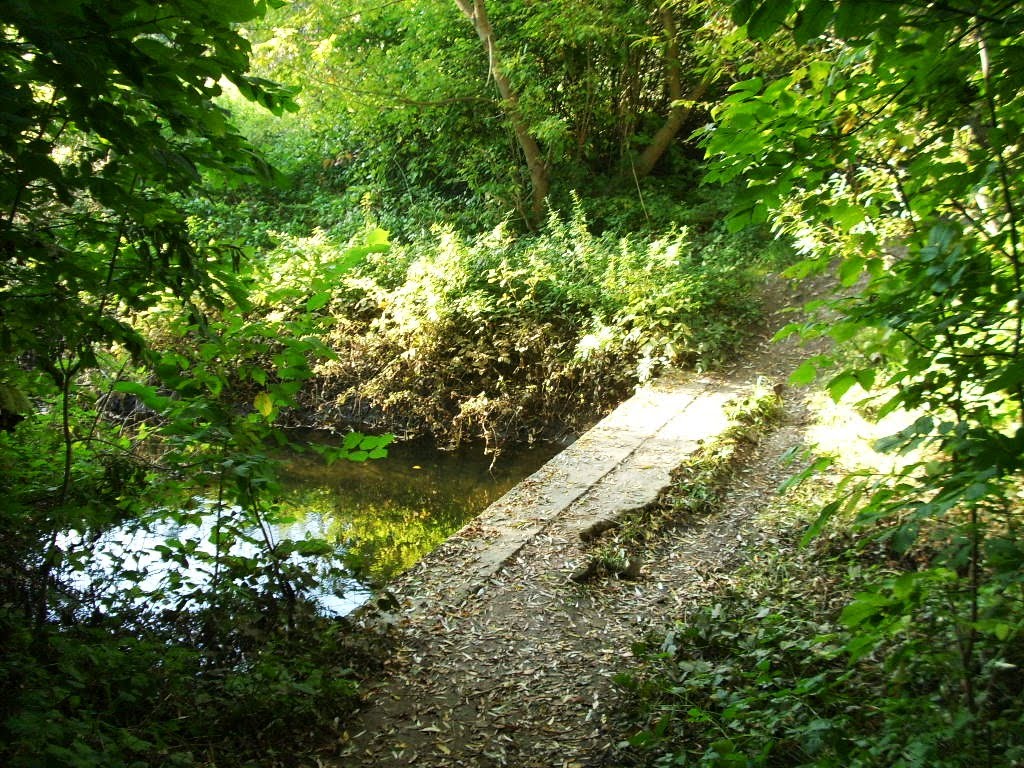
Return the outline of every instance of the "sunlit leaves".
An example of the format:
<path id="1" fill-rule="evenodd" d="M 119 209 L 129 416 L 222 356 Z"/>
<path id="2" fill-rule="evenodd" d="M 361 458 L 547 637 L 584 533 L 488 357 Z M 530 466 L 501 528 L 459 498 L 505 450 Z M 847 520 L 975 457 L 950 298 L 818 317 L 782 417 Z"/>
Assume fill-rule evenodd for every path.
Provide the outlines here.
<path id="1" fill-rule="evenodd" d="M 528 173 L 516 144 L 506 139 L 514 127 L 489 75 L 488 55 L 452 0 L 422 0 L 413 9 L 403 3 L 386 3 L 360 8 L 358 13 L 329 2 L 290 4 L 253 33 L 255 58 L 262 71 L 303 88 L 304 120 L 323 139 L 325 158 L 339 177 L 360 185 L 373 178 L 377 195 L 406 198 L 402 208 L 418 201 L 420 189 L 447 198 L 468 199 L 494 217 L 523 212 Z M 726 82 L 740 66 L 742 47 L 720 5 L 699 0 L 665 3 L 656 2 L 549 0 L 544 3 L 494 0 L 487 2 L 495 47 L 515 98 L 521 128 L 539 142 L 543 155 L 535 160 L 551 167 L 552 178 L 564 184 L 561 195 L 572 185 L 629 171 L 623 160 L 643 150 L 678 105 L 685 102 L 695 118 L 719 81 Z M 670 65 L 665 17 L 681 54 Z M 676 144 L 686 143 L 688 126 L 676 125 Z M 665 86 L 669 69 L 679 75 L 679 88 Z"/>
<path id="2" fill-rule="evenodd" d="M 717 123 L 705 136 L 715 179 L 747 179 L 747 191 L 736 222 L 768 218 L 779 231 L 792 235 L 812 260 L 791 272 L 807 276 L 829 263 L 847 296 L 831 302 L 822 322 L 790 330 L 812 338 L 830 336 L 854 349 L 850 363 L 827 379 L 827 389 L 837 400 L 858 388 L 883 390 L 881 405 L 861 404 L 879 419 L 903 409 L 905 425 L 875 446 L 900 458 L 890 473 L 845 479 L 807 534 L 818 535 L 836 518 L 852 518 L 900 555 L 919 558 L 914 571 L 858 594 L 841 618 L 852 634 L 845 650 L 862 663 L 875 648 L 900 648 L 886 667 L 924 684 L 930 675 L 952 674 L 961 690 L 943 697 L 972 739 L 989 726 L 974 716 L 987 670 L 1007 653 L 1006 641 L 1020 642 L 1020 621 L 999 593 L 1006 583 L 1021 584 L 1014 554 L 1005 544 L 1017 538 L 1012 520 L 1020 511 L 1019 481 L 1024 468 L 1024 383 L 1020 361 L 1024 346 L 1022 221 L 1015 201 L 1024 189 L 1024 163 L 1016 129 L 1024 81 L 1001 58 L 1021 38 L 1023 18 L 1007 4 L 983 2 L 970 6 L 811 0 L 804 2 L 734 2 L 736 18 L 758 37 L 789 28 L 799 42 L 832 52 L 832 61 L 774 81 L 737 88 L 716 112 Z M 936 628 L 952 627 L 959 653 L 945 655 L 912 629 L 921 620 Z M 798 367 L 793 381 L 808 383 L 825 369 L 819 356 Z M 988 611 L 994 618 L 981 622 L 966 619 Z M 945 723 L 933 733 L 948 737 Z M 896 730 L 895 718 L 882 726 Z"/>
<path id="3" fill-rule="evenodd" d="M 760 3 L 745 21 L 750 35 L 755 38 L 762 39 L 775 32 L 785 21 L 790 11 L 791 4 L 790 0 L 776 0 L 778 1 Z"/>
<path id="4" fill-rule="evenodd" d="M 274 409 L 274 405 L 272 397 L 266 392 L 259 392 L 256 396 L 253 403 L 254 408 L 263 416 L 266 418 L 270 417 Z"/>
<path id="5" fill-rule="evenodd" d="M 832 19 L 835 5 L 831 0 L 815 0 L 804 4 L 796 14 L 793 35 L 797 43 L 803 45 L 808 43 L 822 35 Z"/>
<path id="6" fill-rule="evenodd" d="M 0 235 L 7 250 L 20 252 L 24 261 L 5 261 L 0 267 L 7 312 L 4 354 L 33 350 L 40 359 L 52 358 L 65 342 L 87 357 L 93 343 L 120 342 L 139 350 L 128 323 L 112 320 L 123 303 L 136 312 L 157 304 L 164 290 L 199 301 L 216 301 L 219 293 L 238 294 L 231 286 L 229 250 L 192 243 L 178 204 L 167 193 L 196 186 L 206 173 L 224 177 L 258 172 L 260 164 L 228 124 L 223 110 L 212 103 L 220 78 L 245 82 L 248 45 L 231 24 L 257 13 L 262 5 L 241 0 L 211 8 L 189 2 L 181 14 L 155 13 L 148 4 L 6 4 L 0 14 L 6 44 L 0 57 L 7 119 L 0 134 L 0 206 L 10 215 Z M 284 95 L 270 83 L 250 83 L 252 92 L 273 106 L 284 103 Z M 49 333 L 36 333 L 35 323 L 51 318 Z M 52 30 L 77 30 L 72 37 Z"/>

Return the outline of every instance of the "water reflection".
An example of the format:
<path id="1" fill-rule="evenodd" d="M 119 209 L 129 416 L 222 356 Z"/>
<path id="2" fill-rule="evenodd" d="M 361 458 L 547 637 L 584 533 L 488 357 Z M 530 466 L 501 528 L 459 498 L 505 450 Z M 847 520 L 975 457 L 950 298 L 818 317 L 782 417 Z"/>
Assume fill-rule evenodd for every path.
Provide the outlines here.
<path id="1" fill-rule="evenodd" d="M 371 592 L 414 564 L 524 477 L 533 472 L 558 451 L 553 447 L 540 447 L 504 457 L 494 465 L 480 450 L 441 453 L 423 444 L 391 445 L 389 458 L 359 463 L 340 461 L 328 466 L 315 452 L 283 456 L 285 490 L 276 518 L 290 521 L 275 525 L 269 533 L 273 541 L 324 539 L 338 548 L 346 574 L 320 568 L 315 560 L 300 560 L 307 573 L 316 572 L 319 589 L 311 597 L 325 614 L 345 615 L 366 601 Z M 172 605 L 186 592 L 203 589 L 214 580 L 216 543 L 228 534 L 217 525 L 218 505 L 208 498 L 198 497 L 171 516 L 154 509 L 151 518 L 108 531 L 97 540 L 71 530 L 58 542 L 68 558 L 71 582 L 98 601 L 124 601 L 131 605 Z M 262 547 L 258 536 L 236 531 L 222 556 L 256 557 Z M 222 506 L 219 515 L 224 519 L 243 517 L 239 508 Z"/>
<path id="2" fill-rule="evenodd" d="M 558 447 L 544 446 L 501 457 L 491 468 L 491 460 L 478 449 L 442 454 L 423 444 L 392 445 L 388 459 L 363 463 L 339 462 L 326 467 L 319 459 L 293 458 L 286 463 L 284 478 L 290 490 L 283 502 L 298 522 L 281 534 L 300 539 L 308 533 L 335 542 L 344 550 L 344 564 L 362 583 L 381 585 L 411 566 L 523 478 L 533 472 L 557 452 Z"/>

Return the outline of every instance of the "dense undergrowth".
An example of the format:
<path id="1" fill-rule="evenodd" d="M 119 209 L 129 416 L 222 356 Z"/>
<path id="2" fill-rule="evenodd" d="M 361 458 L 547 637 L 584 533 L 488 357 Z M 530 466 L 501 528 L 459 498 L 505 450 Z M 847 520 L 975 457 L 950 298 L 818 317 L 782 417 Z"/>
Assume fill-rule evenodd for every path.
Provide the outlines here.
<path id="1" fill-rule="evenodd" d="M 999 574 L 1016 556 L 1013 544 L 995 531 L 999 518 L 989 520 L 996 540 L 987 547 L 996 560 L 984 574 L 973 574 L 963 558 L 950 557 L 961 544 L 938 525 L 923 535 L 921 543 L 909 548 L 899 542 L 899 523 L 864 524 L 849 517 L 835 518 L 814 537 L 806 531 L 834 495 L 840 474 L 804 482 L 769 504 L 758 525 L 771 530 L 772 547 L 748 543 L 743 566 L 717 576 L 707 596 L 664 632 L 644 638 L 633 647 L 641 668 L 616 677 L 630 707 L 632 727 L 619 747 L 622 764 L 642 766 L 817 766 L 940 766 L 952 768 L 1017 765 L 1024 756 L 1024 702 L 1021 697 L 1024 638 L 1019 618 L 1019 590 L 1013 570 Z M 851 462 L 873 456 L 875 473 L 885 461 L 857 441 L 842 418 L 819 427 L 849 478 L 858 472 Z M 702 484 L 682 481 L 676 489 L 684 513 L 703 498 Z"/>
<path id="2" fill-rule="evenodd" d="M 388 3 L 355 14 L 335 3 L 291 3 L 268 19 L 264 0 L 212 3 L 76 2 L 0 4 L 0 168 L 0 762 L 10 766 L 285 765 L 303 761 L 319 736 L 332 739 L 373 656 L 344 640 L 344 622 L 315 617 L 307 598 L 313 586 L 337 577 L 332 542 L 277 540 L 271 526 L 286 519 L 273 454 L 287 442 L 282 423 L 370 427 L 432 437 L 445 447 L 478 440 L 491 449 L 570 433 L 667 363 L 709 367 L 726 360 L 756 316 L 756 277 L 788 258 L 758 227 L 731 233 L 721 219 L 787 233 L 809 257 L 802 275 L 835 263 L 851 295 L 834 303 L 829 319 L 790 330 L 860 344 L 864 353 L 827 382 L 836 397 L 856 386 L 891 390 L 875 415 L 914 410 L 917 419 L 886 441 L 891 452 L 916 457 L 896 469 L 850 477 L 836 498 L 819 498 L 812 534 L 853 517 L 852 529 L 758 560 L 656 652 L 657 675 L 630 684 L 643 693 L 652 719 L 632 740 L 663 765 L 1013 765 L 1022 762 L 1020 479 L 1024 465 L 1024 250 L 1020 10 L 1012 3 L 737 0 L 733 2 L 498 2 L 489 34 L 481 0 L 464 17 L 446 2 Z M 388 438 L 350 433 L 322 451 L 327 459 L 384 457 Z M 162 529 L 162 541 L 104 564 L 103 536 Z M 304 113 L 279 123 L 296 94 L 249 70 L 308 86 Z M 705 168 L 689 135 L 700 123 L 716 192 L 695 187 Z M 822 355 L 800 366 L 804 381 L 838 361 Z M 273 111 L 274 118 L 241 108 L 228 89 Z"/>
<path id="3" fill-rule="evenodd" d="M 326 310 L 332 314 L 326 340 L 335 354 L 317 367 L 303 403 L 319 424 L 349 423 L 411 435 L 427 434 L 446 447 L 473 440 L 494 449 L 576 431 L 667 365 L 710 367 L 722 363 L 744 341 L 759 312 L 755 283 L 783 249 L 763 249 L 754 260 L 748 255 L 760 245 L 755 234 L 728 237 L 719 232 L 699 233 L 682 224 L 661 233 L 592 235 L 578 206 L 567 220 L 553 213 L 539 235 L 517 236 L 500 229 L 470 238 L 442 228 L 429 237 L 372 257 L 348 274 Z"/>
<path id="4" fill-rule="evenodd" d="M 25 416 L 0 436 L 0 493 L 5 530 L 1 537 L 0 681 L 8 693 L 0 707 L 0 759 L 9 766 L 238 765 L 297 765 L 341 731 L 359 696 L 358 681 L 378 664 L 385 644 L 349 631 L 347 621 L 317 616 L 308 595 L 343 576 L 333 542 L 278 539 L 271 527 L 287 520 L 274 455 L 287 442 L 282 423 L 426 435 L 445 447 L 473 441 L 493 450 L 573 433 L 667 364 L 711 367 L 728 359 L 758 316 L 756 280 L 787 259 L 788 251 L 757 231 L 731 235 L 718 224 L 729 198 L 716 194 L 695 203 L 573 196 L 535 232 L 518 232 L 497 218 L 486 227 L 410 226 L 391 236 L 383 226 L 399 217 L 325 188 L 308 197 L 324 170 L 300 163 L 271 187 L 229 187 L 217 199 L 182 198 L 195 239 L 241 240 L 229 250 L 239 271 L 220 273 L 219 298 L 178 300 L 155 291 L 144 308 L 120 307 L 131 344 L 95 344 L 84 365 L 65 349 L 53 373 L 16 368 L 0 388 Z M 385 456 L 387 439 L 352 434 L 320 449 L 326 458 L 370 459 Z M 110 557 L 104 541 L 137 534 L 151 537 Z M 634 224 L 654 212 L 660 224 L 635 231 Z"/>
<path id="5" fill-rule="evenodd" d="M 545 222 L 533 231 L 521 231 L 478 201 L 456 201 L 420 195 L 431 204 L 403 209 L 401 218 L 367 192 L 353 197 L 354 170 L 294 161 L 315 138 L 287 123 L 268 126 L 265 119 L 245 111 L 254 139 L 286 169 L 277 188 L 256 188 L 215 201 L 190 201 L 193 229 L 205 236 L 241 238 L 253 255 L 246 269 L 255 289 L 255 316 L 280 320 L 306 315 L 327 348 L 302 390 L 294 420 L 311 427 L 387 430 L 405 437 L 429 436 L 446 448 L 473 441 L 498 452 L 506 445 L 560 437 L 578 431 L 640 383 L 668 365 L 704 368 L 720 365 L 745 339 L 759 316 L 757 281 L 786 264 L 792 251 L 759 228 L 732 234 L 723 225 L 732 198 L 727 189 L 708 189 L 698 195 L 681 193 L 699 173 L 699 165 L 687 162 L 676 176 L 655 180 L 646 196 L 621 191 L 552 197 Z M 379 247 L 352 258 L 352 246 L 363 243 L 368 235 Z"/>
<path id="6" fill-rule="evenodd" d="M 344 619 L 319 615 L 307 597 L 312 589 L 340 577 L 332 543 L 313 539 L 286 540 L 269 531 L 286 516 L 272 501 L 280 490 L 259 417 L 214 419 L 183 403 L 163 427 L 153 424 L 153 413 L 132 428 L 97 409 L 87 387 L 61 417 L 63 409 L 24 420 L 13 433 L 0 433 L 0 508 L 9 524 L 0 537 L 0 585 L 4 601 L 0 609 L 0 759 L 8 766 L 295 765 L 333 733 L 336 725 L 358 702 L 358 679 L 379 665 L 385 642 L 353 631 Z M 76 440 L 67 494 L 60 497 L 65 467 L 49 458 L 61 450 L 65 424 Z M 227 452 L 228 439 L 246 448 Z M 247 499 L 244 507 L 227 499 Z"/>
<path id="7" fill-rule="evenodd" d="M 166 617 L 153 628 L 154 617 L 126 627 L 120 617 L 97 616 L 86 622 L 30 636 L 6 620 L 0 627 L 6 637 L 0 670 L 7 691 L 1 711 L 5 766 L 69 765 L 90 767 L 228 765 L 291 766 L 305 764 L 305 753 L 331 739 L 340 718 L 346 717 L 358 703 L 358 679 L 380 659 L 381 642 L 355 638 L 340 622 L 307 615 L 286 638 L 274 630 L 274 616 L 265 607 L 217 605 L 167 624 Z"/>
<path id="8" fill-rule="evenodd" d="M 800 530 L 781 531 L 779 551 L 757 552 L 743 569 L 718 581 L 710 597 L 667 633 L 638 644 L 633 651 L 645 658 L 645 673 L 619 676 L 619 683 L 633 696 L 639 728 L 628 737 L 629 764 L 659 766 L 1006 766 L 1018 765 L 1024 750 L 1020 737 L 1024 712 L 1020 697 L 1020 666 L 1024 645 L 1018 628 L 984 632 L 973 648 L 966 648 L 971 609 L 956 571 L 932 569 L 926 579 L 914 579 L 907 562 L 873 540 L 838 530 L 804 550 L 799 547 Z M 981 599 L 984 616 L 1003 614 L 1005 598 L 992 589 Z M 860 630 L 868 630 L 875 638 L 866 646 Z M 977 699 L 965 699 L 966 686 Z"/>

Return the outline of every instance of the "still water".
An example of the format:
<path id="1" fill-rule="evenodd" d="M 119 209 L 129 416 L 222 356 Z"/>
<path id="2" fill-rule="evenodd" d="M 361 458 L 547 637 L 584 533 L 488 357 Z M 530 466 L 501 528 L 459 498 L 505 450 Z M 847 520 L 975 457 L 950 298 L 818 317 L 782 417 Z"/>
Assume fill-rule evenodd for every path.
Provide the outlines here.
<path id="1" fill-rule="evenodd" d="M 422 443 L 391 444 L 387 458 L 358 463 L 341 460 L 329 465 L 314 453 L 296 453 L 282 457 L 285 492 L 280 501 L 280 513 L 293 522 L 275 527 L 270 534 L 274 540 L 315 538 L 328 540 L 340 556 L 347 576 L 325 580 L 321 592 L 312 596 L 324 614 L 345 615 L 366 601 L 372 592 L 414 564 L 518 482 L 541 466 L 560 449 L 549 445 L 502 455 L 495 463 L 478 448 L 446 453 Z M 177 590 L 201 588 L 213 578 L 208 556 L 214 552 L 216 503 L 196 496 L 175 524 L 163 519 L 151 524 L 138 524 L 109 531 L 100 542 L 85 543 L 86 537 L 71 531 L 60 543 L 65 552 L 89 552 L 89 564 L 71 576 L 77 585 L 98 597 L 117 595 L 130 602 L 153 602 L 168 583 Z M 256 554 L 255 545 L 237 541 L 230 553 L 246 558 Z M 222 507 L 223 516 L 238 511 Z M 177 556 L 168 556 L 170 546 Z"/>
<path id="2" fill-rule="evenodd" d="M 336 613 L 346 613 L 367 599 L 370 586 L 380 586 L 410 567 L 521 480 L 536 470 L 560 450 L 559 446 L 543 445 L 500 456 L 495 463 L 478 448 L 445 453 L 423 443 L 391 444 L 388 458 L 360 463 L 338 461 L 328 466 L 320 459 L 295 456 L 286 461 L 283 476 L 288 492 L 282 504 L 296 519 L 296 523 L 278 531 L 281 536 L 300 540 L 307 532 L 335 543 L 341 552 L 344 564 L 354 577 L 345 587 L 342 598 L 327 592 L 318 599 L 326 609 Z"/>

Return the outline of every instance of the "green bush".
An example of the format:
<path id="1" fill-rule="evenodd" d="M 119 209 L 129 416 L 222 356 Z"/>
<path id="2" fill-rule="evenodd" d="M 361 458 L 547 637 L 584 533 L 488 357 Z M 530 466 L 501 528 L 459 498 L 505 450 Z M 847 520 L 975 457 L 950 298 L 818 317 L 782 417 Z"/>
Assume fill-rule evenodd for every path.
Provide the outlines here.
<path id="1" fill-rule="evenodd" d="M 71 768 L 117 768 L 154 765 L 183 766 L 293 766 L 303 764 L 309 754 L 331 740 L 337 719 L 350 713 L 357 701 L 355 680 L 350 668 L 354 655 L 339 625 L 324 619 L 310 619 L 303 625 L 301 639 L 274 639 L 264 626 L 264 639 L 251 639 L 244 655 L 226 654 L 215 645 L 182 642 L 181 634 L 138 626 L 125 630 L 116 619 L 95 616 L 86 627 L 43 635 L 27 631 L 18 616 L 5 609 L 0 615 L 0 636 L 4 653 L 0 662 L 0 682 L 6 692 L 0 711 L 0 759 L 10 768 L 33 768 L 40 765 Z M 257 617 L 228 611 L 216 620 L 244 627 Z"/>
<path id="2" fill-rule="evenodd" d="M 327 424 L 354 421 L 408 434 L 431 434 L 445 444 L 480 438 L 493 446 L 534 439 L 577 428 L 667 365 L 708 367 L 723 363 L 744 339 L 760 310 L 753 296 L 759 271 L 779 253 L 748 238 L 711 232 L 696 236 L 684 227 L 673 227 L 656 236 L 592 234 L 579 204 L 567 219 L 552 212 L 542 232 L 518 237 L 501 227 L 477 237 L 463 237 L 449 228 L 436 228 L 431 237 L 392 247 L 387 254 L 371 255 L 340 279 L 323 311 L 328 343 L 336 357 L 319 365 L 306 403 Z M 283 245 L 266 260 L 275 265 L 279 283 L 304 266 Z"/>

